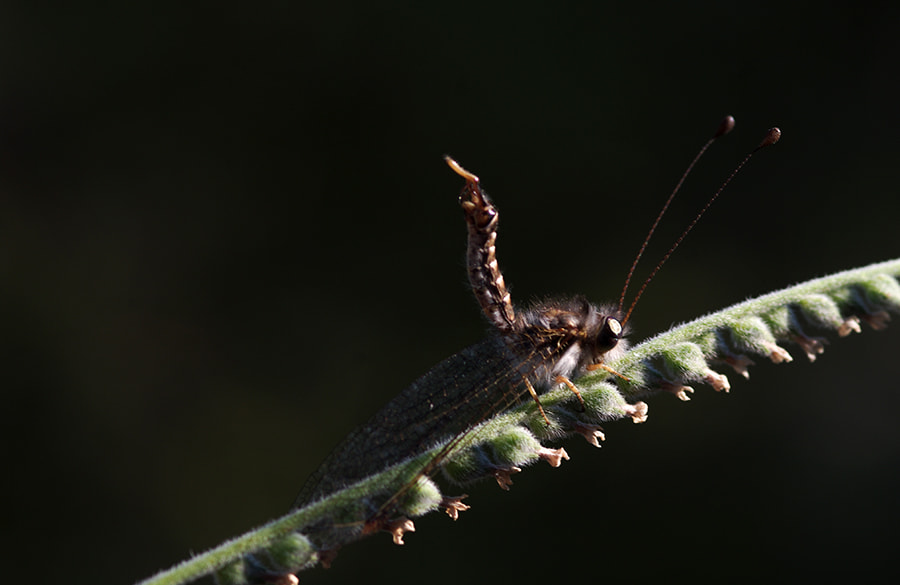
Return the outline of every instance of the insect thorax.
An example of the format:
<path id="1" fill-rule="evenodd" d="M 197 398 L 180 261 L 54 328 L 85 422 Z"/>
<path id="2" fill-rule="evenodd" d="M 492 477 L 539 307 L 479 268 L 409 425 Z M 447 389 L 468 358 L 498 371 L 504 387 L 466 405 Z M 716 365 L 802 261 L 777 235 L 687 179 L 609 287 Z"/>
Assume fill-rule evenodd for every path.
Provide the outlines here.
<path id="1" fill-rule="evenodd" d="M 559 375 L 569 378 L 591 365 L 607 361 L 625 349 L 622 330 L 614 327 L 611 321 L 618 323 L 619 311 L 614 307 L 597 307 L 581 296 L 569 299 L 556 299 L 538 303 L 526 309 L 517 309 L 515 322 L 511 331 L 503 336 L 514 352 L 523 357 L 523 363 L 530 363 L 534 370 L 526 374 L 531 381 L 544 387 L 553 383 Z M 611 331 L 616 332 L 610 340 Z"/>

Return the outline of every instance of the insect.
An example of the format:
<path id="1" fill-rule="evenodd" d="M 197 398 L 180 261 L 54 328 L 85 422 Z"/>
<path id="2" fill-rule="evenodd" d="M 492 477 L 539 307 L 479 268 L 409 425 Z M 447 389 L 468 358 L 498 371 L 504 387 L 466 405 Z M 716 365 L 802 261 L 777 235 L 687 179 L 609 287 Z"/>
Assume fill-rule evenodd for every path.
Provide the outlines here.
<path id="1" fill-rule="evenodd" d="M 530 395 L 539 404 L 539 393 L 554 384 L 565 383 L 578 395 L 569 378 L 575 372 L 601 363 L 603 357 L 616 349 L 622 349 L 623 328 L 617 307 L 597 307 L 581 297 L 538 304 L 522 311 L 514 307 L 497 264 L 495 248 L 499 215 L 477 178 L 448 157 L 447 164 L 467 180 L 459 199 L 468 225 L 467 266 L 472 289 L 484 313 L 493 327 L 493 333 L 485 340 L 462 351 L 442 362 L 416 381 L 343 441 L 307 482 L 294 504 L 300 506 L 362 479 L 399 460 L 422 452 L 441 438 L 458 436 L 478 422 Z M 422 472 L 430 472 L 441 463 L 437 458 Z"/>
<path id="2" fill-rule="evenodd" d="M 444 157 L 449 167 L 466 181 L 459 198 L 468 229 L 467 271 L 472 290 L 493 331 L 488 338 L 443 361 L 412 384 L 342 442 L 307 481 L 293 505 L 300 508 L 381 471 L 393 464 L 428 451 L 435 443 L 448 445 L 422 466 L 417 477 L 437 472 L 453 445 L 478 423 L 524 400 L 533 400 L 546 421 L 539 396 L 549 388 L 565 385 L 581 401 L 579 391 L 570 379 L 586 370 L 608 368 L 604 363 L 627 348 L 626 336 L 628 320 L 647 283 L 638 292 L 626 312 L 623 303 L 635 267 L 666 208 L 690 170 L 711 142 L 731 130 L 735 121 L 729 116 L 693 161 L 663 207 L 639 251 L 626 280 L 618 305 L 600 306 L 579 297 L 540 302 L 523 309 L 514 305 L 497 262 L 496 245 L 499 214 L 477 176 L 463 169 L 454 159 Z M 395 493 L 363 500 L 339 520 L 307 527 L 302 532 L 322 551 L 336 550 L 340 545 L 377 529 L 389 529 L 402 536 L 403 528 L 396 528 L 392 505 L 401 494 Z M 699 213 L 703 213 L 753 153 L 751 152 Z M 696 222 L 696 218 L 651 273 L 652 277 Z M 756 150 L 777 141 L 780 133 L 774 128 Z M 450 516 L 467 507 L 458 501 L 448 503 Z M 644 415 L 638 406 L 633 406 L 635 420 Z M 510 470 L 497 469 L 498 480 L 503 486 L 503 473 Z"/>
<path id="3" fill-rule="evenodd" d="M 463 436 L 470 427 L 530 396 L 540 407 L 539 394 L 557 384 L 565 384 L 578 394 L 569 377 L 586 367 L 600 366 L 604 357 L 625 345 L 617 307 L 597 307 L 581 297 L 538 304 L 523 310 L 514 307 L 497 264 L 495 248 L 499 215 L 476 177 L 447 157 L 448 164 L 467 181 L 459 198 L 468 228 L 467 270 L 474 294 L 493 329 L 489 337 L 443 361 L 411 385 L 341 443 L 307 482 L 294 504 L 297 508 L 370 476 L 403 459 L 422 453 L 437 442 Z M 357 536 L 378 528 L 395 529 L 390 502 L 400 494 L 390 494 L 385 501 L 372 501 L 354 516 L 304 531 L 319 547 L 330 550 Z M 427 463 L 420 473 L 429 475 L 439 467 L 447 450 Z M 451 514 L 467 507 L 458 501 L 451 504 Z M 402 528 L 396 526 L 395 540 L 401 542 Z M 498 469 L 498 479 L 502 482 L 504 470 Z"/>

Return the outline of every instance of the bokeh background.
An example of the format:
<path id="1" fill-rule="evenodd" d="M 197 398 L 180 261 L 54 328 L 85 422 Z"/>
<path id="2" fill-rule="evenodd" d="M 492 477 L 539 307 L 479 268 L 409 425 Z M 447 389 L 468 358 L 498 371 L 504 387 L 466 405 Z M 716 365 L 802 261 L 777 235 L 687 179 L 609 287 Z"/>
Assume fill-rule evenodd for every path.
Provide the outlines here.
<path id="1" fill-rule="evenodd" d="M 738 128 L 705 158 L 660 230 L 643 276 L 742 156 L 775 124 L 785 132 L 781 143 L 754 158 L 650 287 L 634 316 L 635 341 L 711 310 L 812 277 L 897 256 L 900 209 L 897 9 L 885 3 L 558 2 L 157 3 L 4 3 L 0 8 L 0 332 L 3 404 L 3 581 L 59 578 L 70 584 L 131 583 L 285 512 L 304 479 L 338 440 L 432 364 L 483 337 L 485 326 L 464 281 L 464 225 L 455 199 L 462 183 L 440 160 L 448 152 L 481 177 L 503 213 L 499 257 L 519 302 L 546 295 L 582 293 L 598 301 L 615 299 L 640 240 L 682 170 L 725 113 L 737 117 Z M 702 387 L 689 405 L 665 395 L 652 400 L 647 424 L 612 423 L 602 451 L 573 440 L 565 444 L 574 459 L 556 470 L 539 466 L 519 476 L 510 494 L 489 483 L 467 488 L 473 508 L 454 524 L 437 514 L 422 519 L 403 548 L 381 535 L 343 549 L 333 568 L 301 574 L 305 583 L 413 582 L 714 581 L 896 575 L 900 437 L 897 366 L 900 327 L 834 341 L 814 365 L 799 358 L 789 365 L 760 364 L 726 396 Z"/>

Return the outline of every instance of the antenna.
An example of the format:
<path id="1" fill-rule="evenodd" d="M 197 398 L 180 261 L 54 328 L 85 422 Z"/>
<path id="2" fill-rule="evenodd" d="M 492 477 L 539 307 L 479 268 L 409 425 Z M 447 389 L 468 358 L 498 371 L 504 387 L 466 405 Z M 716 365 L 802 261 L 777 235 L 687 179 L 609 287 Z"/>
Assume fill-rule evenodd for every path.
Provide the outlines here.
<path id="1" fill-rule="evenodd" d="M 627 291 L 632 277 L 637 265 L 643 254 L 660 221 L 666 212 L 670 204 L 680 189 L 689 174 L 702 156 L 714 141 L 730 132 L 734 128 L 735 122 L 733 117 L 729 115 L 724 118 L 720 123 L 716 132 L 703 146 L 686 169 L 664 204 L 647 234 L 632 264 L 626 277 L 619 301 L 618 306 L 619 314 L 622 311 Z"/>
<path id="2" fill-rule="evenodd" d="M 781 136 L 780 128 L 775 127 L 768 130 L 764 138 L 735 168 L 688 226 L 676 240 L 672 246 L 653 270 L 640 288 L 621 322 L 623 326 L 629 319 L 636 305 L 650 282 L 707 210 L 737 174 L 747 163 L 755 153 L 762 149 L 778 142 Z"/>

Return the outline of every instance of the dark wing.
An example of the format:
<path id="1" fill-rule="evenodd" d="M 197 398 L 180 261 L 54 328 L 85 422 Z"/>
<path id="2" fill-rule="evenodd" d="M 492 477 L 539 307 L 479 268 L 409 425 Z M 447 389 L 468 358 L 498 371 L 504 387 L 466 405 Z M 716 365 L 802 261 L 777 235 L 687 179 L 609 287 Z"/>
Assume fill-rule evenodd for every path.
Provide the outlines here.
<path id="1" fill-rule="evenodd" d="M 493 337 L 468 348 L 441 362 L 391 401 L 367 422 L 355 430 L 336 448 L 307 481 L 294 503 L 294 507 L 300 507 L 381 471 L 393 464 L 421 453 L 439 443 L 464 434 L 469 428 L 518 401 L 522 395 L 523 370 L 533 369 L 537 364 L 528 366 L 528 358 L 513 350 L 500 338 Z"/>

